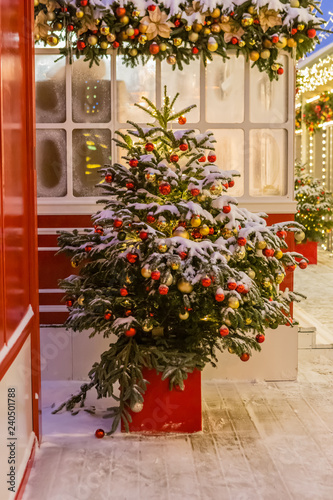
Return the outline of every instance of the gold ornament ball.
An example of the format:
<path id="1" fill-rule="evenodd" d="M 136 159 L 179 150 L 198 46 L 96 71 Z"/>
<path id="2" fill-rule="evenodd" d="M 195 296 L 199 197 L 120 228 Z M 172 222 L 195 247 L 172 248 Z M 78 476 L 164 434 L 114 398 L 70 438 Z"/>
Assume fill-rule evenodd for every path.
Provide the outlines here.
<path id="1" fill-rule="evenodd" d="M 161 229 L 165 229 L 167 226 L 167 221 L 164 219 L 162 219 L 158 221 L 159 228 Z"/>
<path id="2" fill-rule="evenodd" d="M 36 41 L 40 40 L 41 37 L 40 36 L 37 32 L 34 36 L 34 40 Z"/>
<path id="3" fill-rule="evenodd" d="M 299 24 L 297 27 L 298 31 L 303 31 L 305 27 L 305 25 L 303 24 Z"/>
<path id="4" fill-rule="evenodd" d="M 63 28 L 63 24 L 60 22 L 56 22 L 54 26 L 55 30 L 59 31 Z"/>
<path id="5" fill-rule="evenodd" d="M 126 33 L 129 37 L 134 35 L 134 28 L 131 26 L 130 26 L 126 29 Z"/>
<path id="6" fill-rule="evenodd" d="M 262 250 L 266 248 L 267 246 L 267 245 L 266 241 L 262 240 L 263 241 L 258 241 L 256 245 L 256 248 Z"/>
<path id="7" fill-rule="evenodd" d="M 176 261 L 171 261 L 170 266 L 172 270 L 178 270 L 180 267 L 180 262 Z"/>
<path id="8" fill-rule="evenodd" d="M 194 227 L 199 227 L 201 224 L 201 220 L 199 216 L 192 216 L 191 221 L 191 226 Z"/>
<path id="9" fill-rule="evenodd" d="M 198 33 L 194 32 L 191 32 L 188 37 L 189 41 L 193 42 L 194 43 L 198 40 L 199 36 Z"/>
<path id="10" fill-rule="evenodd" d="M 291 38 L 289 39 L 288 39 L 287 43 L 288 47 L 293 48 L 297 47 L 297 41 Z"/>
<path id="11" fill-rule="evenodd" d="M 219 8 L 215 8 L 210 14 L 211 17 L 215 19 L 219 18 L 221 14 L 221 12 Z"/>
<path id="12" fill-rule="evenodd" d="M 226 15 L 222 15 L 220 19 L 221 23 L 228 23 L 230 19 L 230 17 Z"/>
<path id="13" fill-rule="evenodd" d="M 261 50 L 260 57 L 265 60 L 270 58 L 270 54 L 271 56 L 270 50 L 267 49 L 262 51 Z"/>
<path id="14" fill-rule="evenodd" d="M 281 284 L 283 281 L 285 277 L 284 273 L 280 273 L 282 272 L 278 273 L 277 273 L 275 277 L 275 280 L 277 284 Z"/>
<path id="15" fill-rule="evenodd" d="M 203 236 L 207 236 L 209 233 L 209 228 L 205 223 L 199 230 L 200 234 Z"/>
<path id="16" fill-rule="evenodd" d="M 173 236 L 177 237 L 181 237 L 187 239 L 190 237 L 188 232 L 184 227 L 180 226 L 179 226 L 173 230 Z"/>
<path id="17" fill-rule="evenodd" d="M 233 296 L 228 299 L 228 306 L 233 309 L 238 309 L 240 304 L 239 305 L 239 300 L 237 299 L 238 298 Z"/>
<path id="18" fill-rule="evenodd" d="M 277 258 L 279 261 L 283 256 L 283 252 L 281 250 L 277 250 L 274 255 L 276 259 Z"/>
<path id="19" fill-rule="evenodd" d="M 76 16 L 79 20 L 80 19 L 84 17 L 84 12 L 81 10 L 77 10 L 76 12 Z"/>
<path id="20" fill-rule="evenodd" d="M 209 35 L 211 33 L 211 29 L 207 27 L 205 29 L 204 27 L 203 34 L 205 35 Z"/>
<path id="21" fill-rule="evenodd" d="M 281 36 L 279 41 L 276 45 L 276 47 L 280 49 L 284 49 L 286 47 L 288 39 L 287 41 L 287 38 L 285 36 Z"/>
<path id="22" fill-rule="evenodd" d="M 120 22 L 125 25 L 128 24 L 129 20 L 129 17 L 125 15 L 126 16 L 124 16 L 120 18 Z"/>
<path id="23" fill-rule="evenodd" d="M 187 311 L 183 313 L 179 313 L 179 318 L 182 320 L 187 320 L 189 318 L 189 314 Z"/>
<path id="24" fill-rule="evenodd" d="M 107 40 L 111 43 L 115 41 L 116 40 L 116 36 L 112 33 L 111 32 L 108 36 L 107 34 Z"/>
<path id="25" fill-rule="evenodd" d="M 175 65 L 176 63 L 176 56 L 174 55 L 170 55 L 169 57 L 168 55 L 167 62 L 167 63 L 171 65 Z"/>
<path id="26" fill-rule="evenodd" d="M 166 43 L 162 42 L 164 43 L 160 43 L 159 45 L 160 51 L 164 52 L 165 51 L 167 50 L 167 46 Z"/>
<path id="27" fill-rule="evenodd" d="M 248 43 L 250 44 L 248 45 L 254 46 L 256 42 L 255 39 L 250 39 Z"/>
<path id="28" fill-rule="evenodd" d="M 163 243 L 159 245 L 158 249 L 160 253 L 163 253 L 167 252 L 168 248 L 168 246 L 164 243 Z"/>
<path id="29" fill-rule="evenodd" d="M 235 253 L 236 258 L 240 260 L 244 259 L 246 255 L 246 252 L 245 247 L 242 246 L 238 248 Z"/>
<path id="30" fill-rule="evenodd" d="M 252 319 L 250 318 L 246 318 L 245 321 L 246 324 L 249 325 L 252 323 Z"/>
<path id="31" fill-rule="evenodd" d="M 146 33 L 148 29 L 148 25 L 144 24 L 140 24 L 139 27 L 139 29 L 140 33 L 144 33 L 142 34 Z"/>
<path id="32" fill-rule="evenodd" d="M 211 32 L 214 33 L 220 33 L 221 29 L 220 25 L 216 23 L 215 23 L 213 24 L 212 24 L 211 28 Z"/>
<path id="33" fill-rule="evenodd" d="M 212 185 L 210 188 L 210 190 L 211 194 L 216 195 L 218 195 L 222 193 L 222 186 L 220 185 Z"/>
<path id="34" fill-rule="evenodd" d="M 254 21 L 250 14 L 245 14 L 244 13 L 243 18 L 241 21 L 242 26 L 244 27 L 248 27 L 252 25 Z"/>
<path id="35" fill-rule="evenodd" d="M 273 43 L 268 39 L 265 39 L 263 43 L 263 46 L 267 49 L 273 48 L 272 47 Z"/>
<path id="36" fill-rule="evenodd" d="M 151 270 L 149 268 L 145 267 L 144 266 L 141 270 L 141 275 L 145 278 L 150 278 L 151 276 Z"/>
<path id="37" fill-rule="evenodd" d="M 297 8 L 301 5 L 300 4 L 299 0 L 290 0 L 290 6 L 293 8 Z"/>
<path id="38" fill-rule="evenodd" d="M 59 39 L 58 37 L 54 35 L 51 35 L 47 37 L 47 44 L 51 46 L 55 46 L 59 43 Z"/>
<path id="39" fill-rule="evenodd" d="M 271 69 L 274 71 L 277 71 L 279 69 L 280 65 L 277 63 L 275 63 L 271 65 Z"/>
<path id="40" fill-rule="evenodd" d="M 192 26 L 191 25 L 187 25 L 186 27 L 185 25 L 185 31 L 191 31 L 192 30 Z"/>
<path id="41" fill-rule="evenodd" d="M 142 411 L 143 407 L 143 403 L 141 402 L 138 402 L 134 403 L 131 407 L 131 411 L 135 413 L 138 413 Z"/>
<path id="42" fill-rule="evenodd" d="M 138 17 L 140 15 L 140 11 L 138 10 L 134 10 L 132 13 L 133 17 Z"/>
<path id="43" fill-rule="evenodd" d="M 192 292 L 193 288 L 193 285 L 189 282 L 183 278 L 181 278 L 178 282 L 177 284 L 178 290 L 182 292 L 187 294 Z"/>
<path id="44" fill-rule="evenodd" d="M 300 44 L 304 42 L 304 39 L 303 38 L 299 38 L 298 41 L 299 45 Z"/>
<path id="45" fill-rule="evenodd" d="M 73 258 L 71 261 L 71 265 L 73 268 L 77 268 L 79 264 L 76 258 Z"/>
<path id="46" fill-rule="evenodd" d="M 138 39 L 139 43 L 143 45 L 147 42 L 147 38 L 148 40 L 147 36 L 143 34 L 144 35 L 140 35 Z"/>
<path id="47" fill-rule="evenodd" d="M 195 22 L 193 26 L 193 31 L 197 33 L 198 33 L 203 29 L 203 25 L 199 23 L 197 23 Z"/>
<path id="48" fill-rule="evenodd" d="M 107 49 L 109 45 L 108 42 L 104 41 L 103 40 L 100 44 L 100 47 L 105 50 Z"/>
<path id="49" fill-rule="evenodd" d="M 235 352 L 233 348 L 229 347 L 228 350 L 229 353 L 234 354 Z"/>
<path id="50" fill-rule="evenodd" d="M 147 332 L 152 330 L 153 329 L 153 325 L 151 320 L 147 319 L 143 321 L 142 327 L 143 331 Z"/>
<path id="51" fill-rule="evenodd" d="M 98 38 L 94 35 L 92 35 L 88 37 L 88 43 L 93 46 L 95 46 L 98 42 Z"/>
<path id="52" fill-rule="evenodd" d="M 168 285 L 166 286 L 171 286 L 173 283 L 173 276 L 170 274 L 167 278 L 163 280 L 163 284 Z"/>
<path id="53" fill-rule="evenodd" d="M 270 288 L 271 285 L 269 279 L 266 278 L 264 282 L 263 281 L 263 286 L 266 288 Z"/>
<path id="54" fill-rule="evenodd" d="M 295 240 L 298 242 L 299 242 L 303 241 L 305 237 L 305 233 L 302 231 L 298 232 L 297 231 L 294 235 Z"/>
<path id="55" fill-rule="evenodd" d="M 129 52 L 130 56 L 135 57 L 138 53 L 137 49 L 136 48 L 132 48 Z"/>
<path id="56" fill-rule="evenodd" d="M 180 38 L 174 38 L 173 43 L 174 46 L 180 46 L 182 43 L 182 39 Z"/>
<path id="57" fill-rule="evenodd" d="M 84 301 L 84 296 L 80 296 L 77 300 L 78 304 L 81 306 L 83 305 Z"/>
<path id="58" fill-rule="evenodd" d="M 34 5 L 35 7 L 39 5 L 39 0 L 34 0 Z"/>
<path id="59" fill-rule="evenodd" d="M 248 13 L 252 15 L 255 13 L 255 8 L 252 6 L 251 5 L 248 9 Z"/>
<path id="60" fill-rule="evenodd" d="M 255 278 L 256 274 L 254 270 L 250 269 L 247 271 L 248 276 L 253 280 Z"/>
<path id="61" fill-rule="evenodd" d="M 145 179 L 149 182 L 155 182 L 156 178 L 156 175 L 154 174 L 148 173 L 145 175 Z"/>
<path id="62" fill-rule="evenodd" d="M 247 44 L 242 40 L 240 40 L 238 44 L 239 47 L 242 48 Z"/>
<path id="63" fill-rule="evenodd" d="M 125 31 L 121 31 L 119 35 L 121 40 L 125 41 L 126 40 L 129 38 Z"/>
<path id="64" fill-rule="evenodd" d="M 216 51 L 218 47 L 218 43 L 216 42 L 214 38 L 210 37 L 208 41 L 207 47 L 210 52 L 214 52 Z"/>

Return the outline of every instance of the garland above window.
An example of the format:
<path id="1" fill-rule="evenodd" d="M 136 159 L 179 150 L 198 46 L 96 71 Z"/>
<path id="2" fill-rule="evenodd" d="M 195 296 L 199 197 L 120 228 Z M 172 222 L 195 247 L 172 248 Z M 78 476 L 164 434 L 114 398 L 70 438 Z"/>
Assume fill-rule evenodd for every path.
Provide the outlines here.
<path id="1" fill-rule="evenodd" d="M 296 130 L 300 130 L 302 126 L 302 123 L 304 123 L 307 129 L 311 134 L 316 132 L 327 123 L 333 121 L 333 93 L 329 92 L 323 92 L 317 100 L 304 105 L 303 114 L 301 108 L 298 108 L 296 115 Z"/>
<path id="2" fill-rule="evenodd" d="M 68 0 L 34 0 L 35 10 L 35 39 L 51 46 L 57 46 L 61 39 L 66 41 L 65 48 L 60 48 L 60 52 L 71 60 L 73 56 L 79 57 L 83 55 L 91 64 L 99 64 L 100 59 L 107 54 L 109 48 L 123 55 L 124 64 L 132 67 L 145 62 L 150 58 L 165 60 L 171 65 L 180 69 L 192 60 L 201 56 L 206 64 L 207 59 L 212 60 L 213 53 L 220 55 L 224 59 L 228 58 L 227 51 L 232 48 L 236 51 L 236 55 L 243 54 L 257 66 L 260 71 L 266 71 L 273 80 L 283 73 L 283 67 L 277 62 L 280 51 L 285 50 L 299 58 L 313 49 L 318 40 L 317 31 L 324 22 L 316 16 L 320 2 L 313 0 L 204 0 L 196 1 L 166 0 L 162 1 L 142 0 Z"/>

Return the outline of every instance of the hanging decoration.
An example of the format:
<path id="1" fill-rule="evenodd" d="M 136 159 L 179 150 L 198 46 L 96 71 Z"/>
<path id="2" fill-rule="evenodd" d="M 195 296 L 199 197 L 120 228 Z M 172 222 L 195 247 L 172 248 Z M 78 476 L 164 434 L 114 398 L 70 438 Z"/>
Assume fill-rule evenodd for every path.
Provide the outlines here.
<path id="1" fill-rule="evenodd" d="M 296 130 L 300 130 L 302 126 L 303 122 L 310 134 L 312 134 L 316 132 L 322 128 L 324 124 L 333 121 L 333 93 L 329 92 L 324 92 L 319 96 L 317 100 L 305 104 L 303 111 L 303 113 L 301 107 L 299 107 L 296 112 Z"/>
<path id="2" fill-rule="evenodd" d="M 34 0 L 35 12 L 35 40 L 53 47 L 58 45 L 60 41 L 65 41 L 65 46 L 59 49 L 61 54 L 70 58 L 83 56 L 91 65 L 100 61 L 111 49 L 122 55 L 124 64 L 134 67 L 152 58 L 166 61 L 174 67 L 181 69 L 192 60 L 201 57 L 206 65 L 207 60 L 212 60 L 214 53 L 225 59 L 229 58 L 228 51 L 232 48 L 238 57 L 241 53 L 261 71 L 267 72 L 272 80 L 283 74 L 283 68 L 277 60 L 281 51 L 286 51 L 300 58 L 313 49 L 318 40 L 317 33 L 324 21 L 317 16 L 320 2 L 313 0 L 207 0 L 192 1 L 167 0 L 163 2 L 148 0 L 117 1 L 113 0 Z"/>

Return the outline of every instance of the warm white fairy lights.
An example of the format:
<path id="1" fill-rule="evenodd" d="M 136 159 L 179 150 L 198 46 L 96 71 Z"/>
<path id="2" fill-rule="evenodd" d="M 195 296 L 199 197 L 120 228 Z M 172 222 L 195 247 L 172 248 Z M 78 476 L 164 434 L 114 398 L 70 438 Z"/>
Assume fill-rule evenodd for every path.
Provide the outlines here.
<path id="1" fill-rule="evenodd" d="M 327 140 L 327 135 L 326 128 L 327 127 L 323 128 L 322 137 L 322 181 L 325 186 L 326 182 L 326 175 L 327 157 L 327 148 L 326 144 Z"/>
<path id="2" fill-rule="evenodd" d="M 299 86 L 298 97 L 305 92 L 314 91 L 320 86 L 326 85 L 333 80 L 333 55 L 329 55 L 324 59 L 319 59 L 319 62 L 310 67 L 306 67 L 298 72 L 299 78 Z"/>
<path id="3" fill-rule="evenodd" d="M 309 173 L 312 174 L 313 172 L 313 147 L 314 149 L 313 137 L 311 134 L 309 137 Z"/>

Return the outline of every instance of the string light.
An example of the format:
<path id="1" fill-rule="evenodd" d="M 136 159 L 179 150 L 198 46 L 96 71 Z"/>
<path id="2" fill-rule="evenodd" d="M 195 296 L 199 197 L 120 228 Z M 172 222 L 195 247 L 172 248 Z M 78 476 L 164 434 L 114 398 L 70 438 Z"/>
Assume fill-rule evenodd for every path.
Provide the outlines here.
<path id="1" fill-rule="evenodd" d="M 327 160 L 327 156 L 326 137 L 327 139 L 326 126 L 324 129 L 323 127 L 322 138 L 322 181 L 325 186 L 326 180 L 326 170 Z"/>
<path id="2" fill-rule="evenodd" d="M 325 85 L 333 80 L 333 56 L 328 56 L 324 59 L 319 59 L 319 62 L 315 64 L 310 67 L 306 67 L 298 72 L 300 82 L 299 85 L 298 96 L 306 92 L 314 91 L 320 86 Z"/>
<path id="3" fill-rule="evenodd" d="M 309 173 L 312 174 L 313 172 L 313 137 L 311 134 L 309 137 Z"/>

